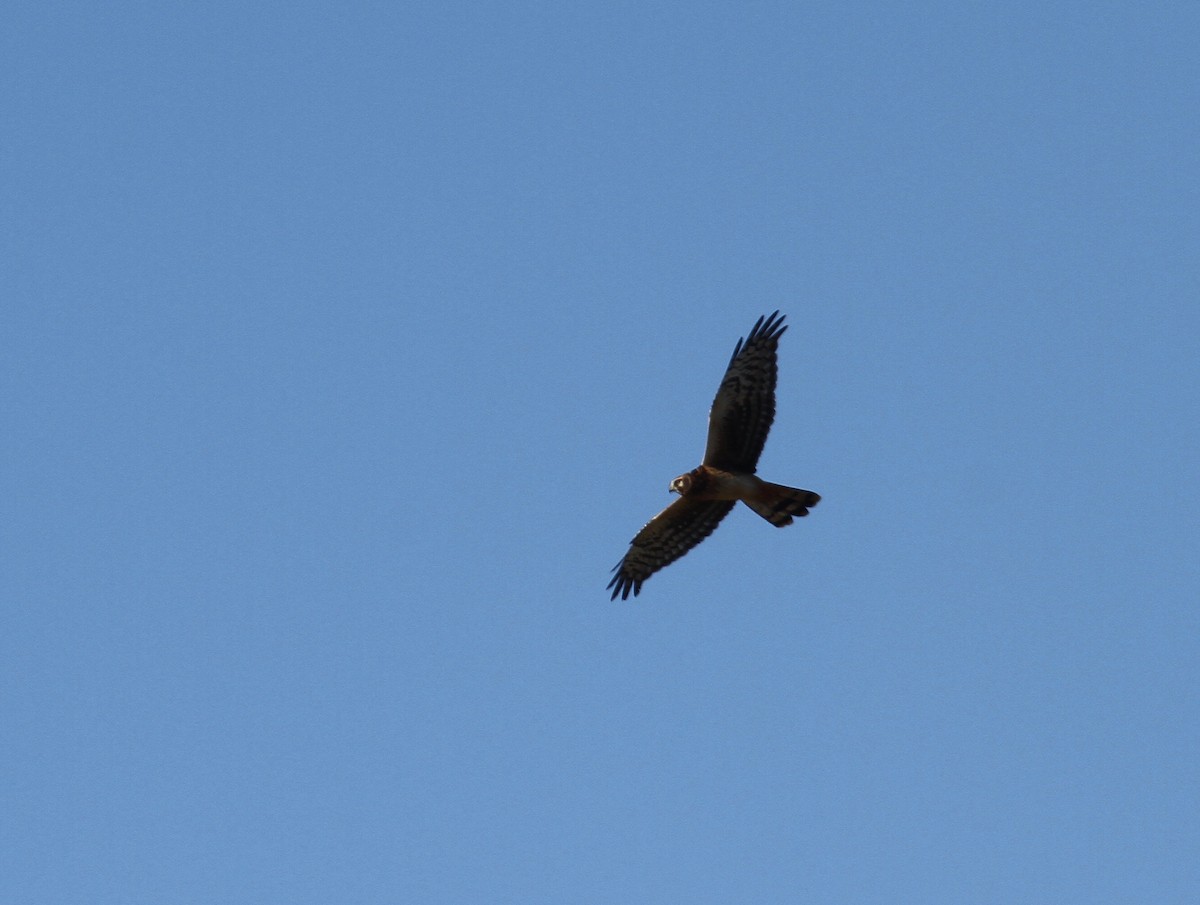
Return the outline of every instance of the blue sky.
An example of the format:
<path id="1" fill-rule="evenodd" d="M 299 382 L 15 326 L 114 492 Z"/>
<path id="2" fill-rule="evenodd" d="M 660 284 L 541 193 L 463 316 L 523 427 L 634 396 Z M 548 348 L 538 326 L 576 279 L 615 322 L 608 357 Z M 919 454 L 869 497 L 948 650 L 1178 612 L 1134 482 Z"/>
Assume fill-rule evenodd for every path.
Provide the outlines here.
<path id="1" fill-rule="evenodd" d="M 17 3 L 1 36 L 0 399 L 5 424 L 0 493 L 0 899 L 30 903 L 624 902 L 1200 902 L 1200 307 L 1200 11 L 1193 3 L 702 3 L 110 4 Z M 698 549 L 648 582 L 637 601 L 610 603 L 603 586 L 634 532 L 668 501 L 667 481 L 700 460 L 708 407 L 735 341 L 774 308 L 786 312 L 776 420 L 760 473 L 824 495 L 812 516 L 780 532 L 741 507 Z"/>

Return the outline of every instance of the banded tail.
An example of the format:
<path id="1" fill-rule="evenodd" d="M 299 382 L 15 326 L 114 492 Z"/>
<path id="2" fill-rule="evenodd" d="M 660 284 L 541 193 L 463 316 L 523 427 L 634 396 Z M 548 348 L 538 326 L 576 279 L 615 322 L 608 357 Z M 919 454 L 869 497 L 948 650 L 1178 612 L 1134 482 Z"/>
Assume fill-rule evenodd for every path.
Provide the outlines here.
<path id="1" fill-rule="evenodd" d="M 793 516 L 800 517 L 808 515 L 809 509 L 817 504 L 821 499 L 819 495 L 810 491 L 762 481 L 761 492 L 753 499 L 744 499 L 745 503 L 755 512 L 775 526 L 782 527 L 792 524 Z"/>

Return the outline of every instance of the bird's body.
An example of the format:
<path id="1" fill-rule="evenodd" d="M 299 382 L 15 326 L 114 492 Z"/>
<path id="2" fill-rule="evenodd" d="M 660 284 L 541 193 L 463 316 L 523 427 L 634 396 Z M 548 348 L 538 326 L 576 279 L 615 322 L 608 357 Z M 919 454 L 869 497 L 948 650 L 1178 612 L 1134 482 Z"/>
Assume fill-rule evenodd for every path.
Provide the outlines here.
<path id="1" fill-rule="evenodd" d="M 746 339 L 738 342 L 710 412 L 708 441 L 702 465 L 672 480 L 670 489 L 681 497 L 657 515 L 635 536 L 625 557 L 616 565 L 610 586 L 613 598 L 639 594 L 644 579 L 682 556 L 709 535 L 739 500 L 778 528 L 791 524 L 794 516 L 804 516 L 821 499 L 816 493 L 763 481 L 754 473 L 774 417 L 778 340 L 786 329 L 778 310 L 767 318 L 760 317 Z"/>
<path id="2" fill-rule="evenodd" d="M 689 500 L 724 500 L 741 501 L 779 528 L 791 524 L 793 515 L 808 515 L 807 508 L 815 505 L 820 499 L 817 494 L 764 481 L 751 473 L 734 473 L 702 465 L 672 482 L 671 489 Z"/>
<path id="3" fill-rule="evenodd" d="M 757 494 L 764 482 L 752 474 L 730 472 L 702 465 L 672 481 L 671 491 L 695 500 L 739 500 Z"/>

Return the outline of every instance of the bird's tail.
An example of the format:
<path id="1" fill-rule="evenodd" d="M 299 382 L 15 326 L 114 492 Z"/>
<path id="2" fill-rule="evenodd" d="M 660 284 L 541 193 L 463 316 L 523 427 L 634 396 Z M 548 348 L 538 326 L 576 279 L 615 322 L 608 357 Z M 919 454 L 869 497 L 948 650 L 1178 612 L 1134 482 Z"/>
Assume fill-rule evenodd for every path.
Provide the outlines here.
<path id="1" fill-rule="evenodd" d="M 820 496 L 813 492 L 762 481 L 761 489 L 754 499 L 745 499 L 746 504 L 755 512 L 778 528 L 792 524 L 793 516 L 800 517 L 808 515 L 808 510 L 820 501 Z"/>

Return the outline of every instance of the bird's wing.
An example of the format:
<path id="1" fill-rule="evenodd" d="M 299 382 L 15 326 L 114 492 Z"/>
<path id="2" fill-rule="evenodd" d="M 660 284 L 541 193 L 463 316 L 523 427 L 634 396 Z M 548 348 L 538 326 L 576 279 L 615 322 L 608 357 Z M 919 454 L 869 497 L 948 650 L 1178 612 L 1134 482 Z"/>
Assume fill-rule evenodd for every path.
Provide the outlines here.
<path id="1" fill-rule="evenodd" d="M 612 589 L 611 599 L 628 599 L 631 592 L 636 598 L 643 582 L 651 575 L 683 556 L 711 533 L 734 506 L 734 500 L 698 501 L 680 498 L 649 521 L 634 538 L 629 550 L 613 570 L 615 574 L 607 587 Z"/>
<path id="2" fill-rule="evenodd" d="M 769 316 L 759 318 L 749 335 L 737 344 L 710 411 L 708 438 L 703 464 L 727 471 L 754 473 L 774 418 L 778 341 L 787 328 L 777 310 Z"/>

